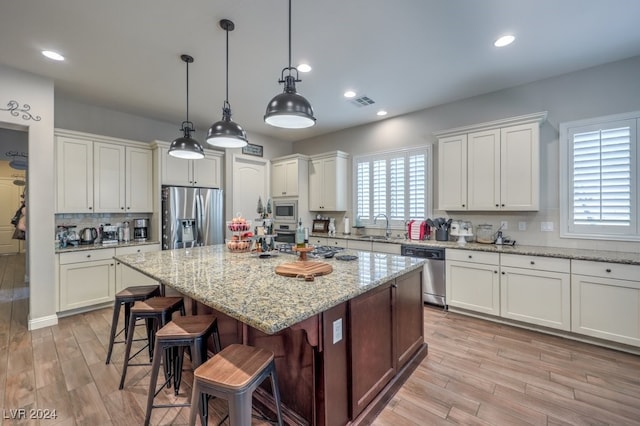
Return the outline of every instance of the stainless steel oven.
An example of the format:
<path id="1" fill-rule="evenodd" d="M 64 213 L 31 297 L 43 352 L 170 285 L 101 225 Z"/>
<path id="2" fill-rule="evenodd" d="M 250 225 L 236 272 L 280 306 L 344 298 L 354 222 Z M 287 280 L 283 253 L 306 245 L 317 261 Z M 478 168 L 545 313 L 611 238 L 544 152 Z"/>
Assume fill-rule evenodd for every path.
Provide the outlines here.
<path id="1" fill-rule="evenodd" d="M 298 217 L 298 200 L 274 200 L 273 205 L 273 216 L 274 222 L 279 223 L 297 223 Z"/>
<path id="2" fill-rule="evenodd" d="M 291 244 L 295 243 L 295 225 L 278 225 L 275 229 L 276 238 L 276 242 L 281 243 L 291 243 Z"/>

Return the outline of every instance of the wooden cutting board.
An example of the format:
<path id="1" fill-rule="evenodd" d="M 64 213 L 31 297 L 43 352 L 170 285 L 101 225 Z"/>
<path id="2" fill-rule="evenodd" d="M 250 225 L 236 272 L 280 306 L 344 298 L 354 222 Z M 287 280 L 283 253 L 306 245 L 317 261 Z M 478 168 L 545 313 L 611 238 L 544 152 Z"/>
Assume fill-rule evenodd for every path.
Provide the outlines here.
<path id="1" fill-rule="evenodd" d="M 325 262 L 309 261 L 298 261 L 294 262 L 286 263 L 276 266 L 275 271 L 279 275 L 291 277 L 303 277 L 307 281 L 313 281 L 315 276 L 325 275 L 330 273 L 334 270 L 331 265 Z"/>

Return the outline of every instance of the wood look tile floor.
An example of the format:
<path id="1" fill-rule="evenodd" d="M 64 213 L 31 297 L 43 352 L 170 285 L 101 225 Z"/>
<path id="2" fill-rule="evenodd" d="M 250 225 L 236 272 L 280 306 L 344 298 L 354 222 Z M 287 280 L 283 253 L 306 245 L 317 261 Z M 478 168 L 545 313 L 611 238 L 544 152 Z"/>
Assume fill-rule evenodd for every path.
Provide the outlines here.
<path id="1" fill-rule="evenodd" d="M 612 350 L 446 312 L 436 308 L 425 307 L 425 338 L 429 345 L 429 354 L 372 424 L 380 426 L 458 424 L 470 425 L 640 425 L 640 357 Z M 60 319 L 59 325 L 29 332 L 27 328 L 28 289 L 24 282 L 24 255 L 0 256 L 0 425 L 139 425 L 143 423 L 149 377 L 149 367 L 130 367 L 124 391 L 118 390 L 124 345 L 116 345 L 111 365 L 104 365 L 112 310 L 108 308 Z M 187 425 L 188 408 L 153 409 L 152 425 Z M 11 420 L 11 409 L 56 410 L 56 420 Z M 192 375 L 185 370 L 180 394 L 174 398 L 172 389 L 160 393 L 158 401 L 184 401 L 189 398 Z M 217 424 L 226 411 L 226 403 L 218 400 L 211 403 L 210 424 Z M 268 425 L 265 421 L 254 419 L 253 425 Z"/>

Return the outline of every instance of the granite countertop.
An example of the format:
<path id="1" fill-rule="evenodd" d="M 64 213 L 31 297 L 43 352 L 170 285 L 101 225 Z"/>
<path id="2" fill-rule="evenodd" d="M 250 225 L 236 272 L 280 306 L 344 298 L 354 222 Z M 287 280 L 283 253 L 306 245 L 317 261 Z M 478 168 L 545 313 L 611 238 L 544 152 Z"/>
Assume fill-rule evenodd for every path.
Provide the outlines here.
<path id="1" fill-rule="evenodd" d="M 283 253 L 263 259 L 252 253 L 232 253 L 223 245 L 212 246 L 116 256 L 117 260 L 198 301 L 268 334 L 273 334 L 366 292 L 394 278 L 421 267 L 426 260 L 394 255 L 362 251 L 344 250 L 340 254 L 357 255 L 358 259 L 351 261 L 342 261 L 334 258 L 321 260 L 333 265 L 333 273 L 317 277 L 311 282 L 275 274 L 276 265 L 297 261 L 297 256 Z"/>
<path id="2" fill-rule="evenodd" d="M 464 245 L 460 245 L 456 242 L 448 241 L 424 240 L 408 240 L 401 238 L 391 238 L 387 240 L 374 239 L 370 241 L 393 244 L 401 244 L 420 245 L 430 247 L 437 247 L 478 251 L 552 257 L 569 259 L 619 263 L 636 265 L 640 265 L 640 252 L 624 252 L 570 248 L 518 245 L 513 246 L 507 245 L 482 244 L 478 243 L 467 243 Z M 360 241 L 369 241 L 369 240 L 360 236 L 352 235 L 338 235 L 331 237 L 326 234 L 314 233 L 310 236 L 317 237 L 324 237 Z"/>
<path id="3" fill-rule="evenodd" d="M 132 241 L 128 242 L 120 242 L 116 244 L 104 244 L 99 243 L 74 246 L 70 245 L 64 248 L 55 249 L 55 253 L 65 253 L 70 252 L 92 250 L 101 249 L 116 248 L 137 246 L 144 245 L 150 245 L 159 244 L 158 241 Z"/>

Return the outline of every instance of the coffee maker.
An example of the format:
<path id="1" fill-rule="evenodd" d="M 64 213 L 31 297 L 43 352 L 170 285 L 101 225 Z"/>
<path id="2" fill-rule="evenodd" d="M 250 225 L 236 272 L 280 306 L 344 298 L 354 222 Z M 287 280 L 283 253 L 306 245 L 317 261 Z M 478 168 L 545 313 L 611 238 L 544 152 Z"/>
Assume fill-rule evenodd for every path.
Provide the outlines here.
<path id="1" fill-rule="evenodd" d="M 149 219 L 142 218 L 133 220 L 134 232 L 134 241 L 147 241 L 149 233 Z"/>

